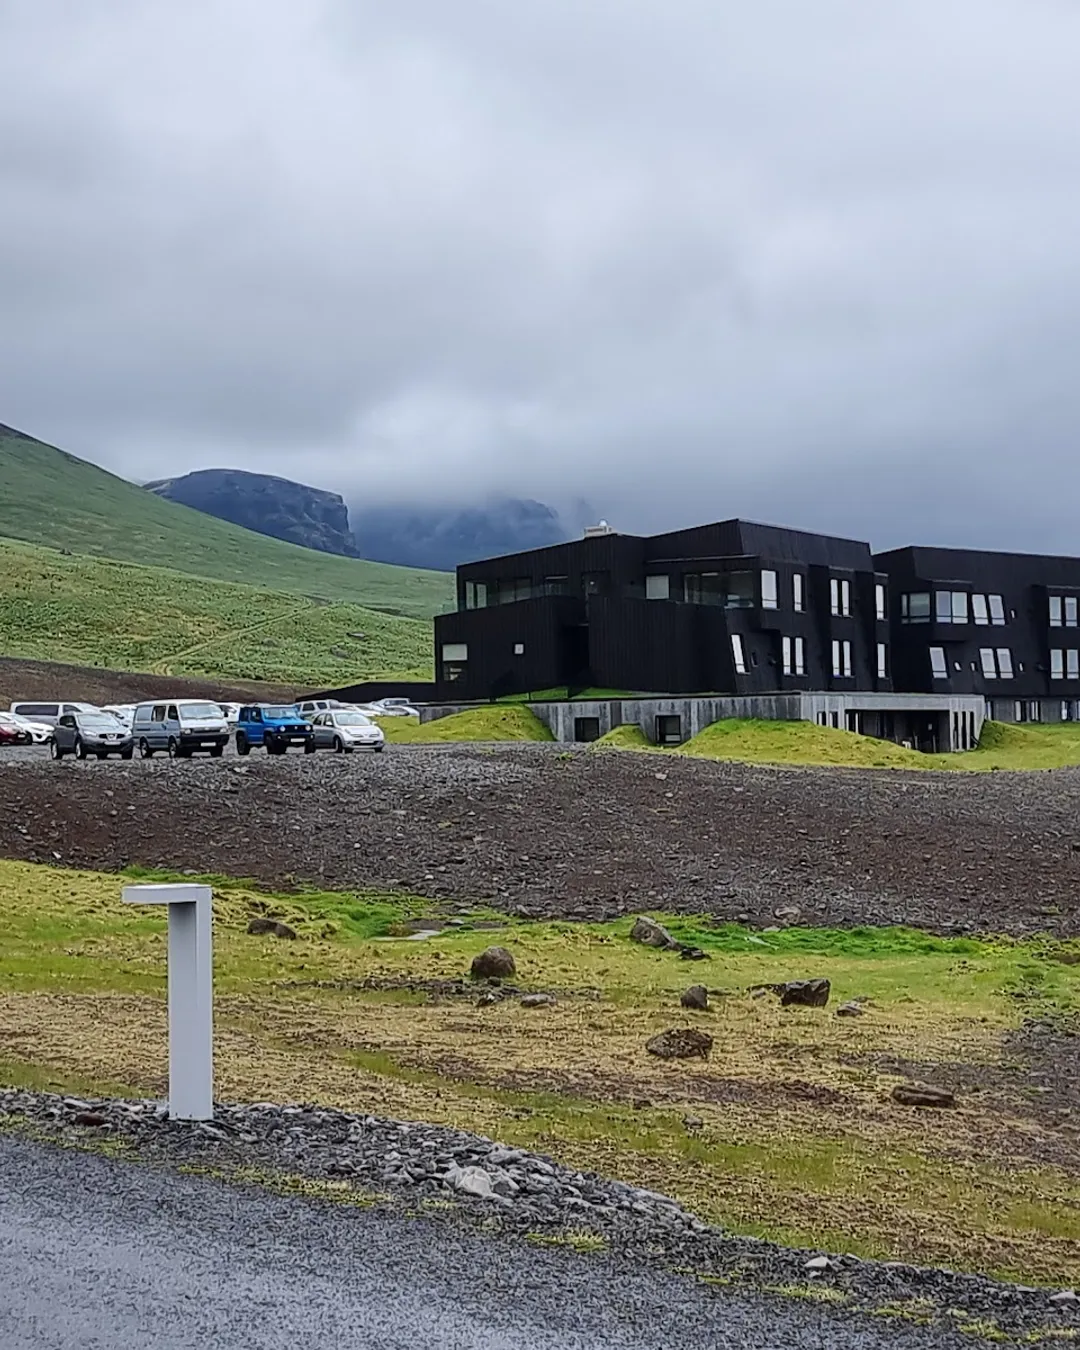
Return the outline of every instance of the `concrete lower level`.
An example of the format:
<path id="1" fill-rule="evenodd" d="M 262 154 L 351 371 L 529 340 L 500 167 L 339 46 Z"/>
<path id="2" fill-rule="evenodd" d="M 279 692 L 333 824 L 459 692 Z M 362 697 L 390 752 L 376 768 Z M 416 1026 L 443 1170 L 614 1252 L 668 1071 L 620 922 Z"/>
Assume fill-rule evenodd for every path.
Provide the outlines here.
<path id="1" fill-rule="evenodd" d="M 805 721 L 889 740 L 928 752 L 967 750 L 977 745 L 987 711 L 985 698 L 973 695 L 841 694 L 826 692 L 800 692 L 740 697 L 680 696 L 529 703 L 528 708 L 547 726 L 558 742 L 589 742 L 621 725 L 638 725 L 650 743 L 679 745 L 719 719 L 738 718 Z M 423 722 L 431 721 L 474 705 L 443 705 L 426 706 L 419 711 Z"/>

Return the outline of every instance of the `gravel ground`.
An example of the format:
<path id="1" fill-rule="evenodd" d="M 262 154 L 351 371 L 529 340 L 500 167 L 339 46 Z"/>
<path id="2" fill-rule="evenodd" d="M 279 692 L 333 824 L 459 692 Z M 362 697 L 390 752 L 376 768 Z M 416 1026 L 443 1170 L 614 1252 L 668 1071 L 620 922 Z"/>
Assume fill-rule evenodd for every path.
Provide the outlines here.
<path id="1" fill-rule="evenodd" d="M 646 909 L 709 914 L 768 925 L 779 907 L 796 906 L 804 923 L 836 925 L 907 922 L 936 931 L 1077 934 L 1080 925 L 1080 769 L 1030 773 L 954 774 L 757 767 L 540 745 L 388 747 L 386 754 L 210 760 L 52 764 L 39 752 L 9 751 L 0 761 L 0 855 L 114 870 L 131 863 L 250 876 L 274 888 L 300 881 L 335 888 L 379 886 L 465 904 L 484 902 L 523 916 L 601 919 Z"/>
<path id="2" fill-rule="evenodd" d="M 693 1285 L 670 1278 L 673 1271 L 693 1272 L 738 1293 L 725 1301 L 725 1326 L 731 1309 L 753 1309 L 752 1293 L 786 1290 L 785 1313 L 798 1337 L 753 1338 L 778 1315 L 759 1304 L 748 1325 L 724 1344 L 804 1344 L 803 1330 L 818 1317 L 817 1302 L 860 1315 L 851 1323 L 850 1338 L 819 1325 L 820 1343 L 838 1346 L 894 1344 L 915 1313 L 928 1329 L 906 1344 L 951 1344 L 954 1331 L 976 1328 L 996 1334 L 1075 1333 L 1080 1329 L 1080 1303 L 1071 1291 L 1038 1290 L 938 1271 L 789 1249 L 708 1228 L 665 1197 L 562 1168 L 550 1160 L 448 1129 L 376 1119 L 305 1106 L 218 1106 L 213 1124 L 172 1122 L 158 1102 L 68 1098 L 0 1090 L 0 1118 L 7 1132 L 30 1132 L 37 1142 L 53 1140 L 90 1150 L 124 1147 L 130 1156 L 169 1169 L 203 1169 L 229 1179 L 246 1169 L 308 1178 L 344 1189 L 315 1191 L 345 1201 L 353 1187 L 361 1207 L 378 1194 L 373 1209 L 388 1221 L 434 1201 L 432 1253 L 473 1242 L 478 1224 L 489 1238 L 517 1239 L 588 1233 L 603 1238 L 606 1256 L 623 1271 L 636 1270 L 638 1287 L 652 1287 L 661 1275 L 669 1279 L 658 1307 L 676 1316 L 686 1344 L 701 1293 Z M 0 1214 L 21 1176 L 19 1141 L 0 1137 L 6 1195 L 0 1195 Z M 559 1288 L 559 1299 L 588 1307 L 589 1266 L 578 1265 Z M 47 1188 L 70 1230 L 71 1182 L 57 1175 Z M 51 1157 L 58 1172 L 94 1170 L 101 1160 Z M 495 1241 L 483 1259 L 483 1269 L 506 1259 L 509 1250 Z M 863 1314 L 886 1314 L 868 1341 Z M 289 1231 L 289 1253 L 310 1252 L 309 1244 Z M 649 1332 L 671 1334 L 673 1323 L 662 1321 Z M 624 1343 L 667 1345 L 669 1340 L 645 1338 Z M 524 1258 L 520 1244 L 510 1262 L 520 1267 Z M 365 1222 L 354 1204 L 348 1221 Z M 886 1329 L 889 1312 L 901 1323 Z M 800 1306 L 790 1291 L 804 1291 Z M 339 1221 L 337 1243 L 346 1235 Z M 179 1197 L 167 1198 L 173 1212 Z"/>

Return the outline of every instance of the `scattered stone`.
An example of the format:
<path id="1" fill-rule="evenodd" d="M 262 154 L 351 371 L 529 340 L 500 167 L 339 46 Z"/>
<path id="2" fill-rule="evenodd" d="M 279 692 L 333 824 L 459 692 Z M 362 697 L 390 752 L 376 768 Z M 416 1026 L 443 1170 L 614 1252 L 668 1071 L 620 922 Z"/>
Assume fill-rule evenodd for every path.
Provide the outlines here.
<path id="1" fill-rule="evenodd" d="M 713 1046 L 713 1036 L 692 1028 L 675 1028 L 660 1033 L 649 1040 L 646 1045 L 647 1052 L 664 1060 L 695 1058 L 708 1059 Z"/>
<path id="2" fill-rule="evenodd" d="M 702 1118 L 689 1114 L 683 1117 L 683 1125 L 689 1131 L 695 1131 L 703 1127 L 704 1123 Z"/>
<path id="3" fill-rule="evenodd" d="M 516 972 L 515 960 L 508 950 L 500 946 L 491 946 L 474 958 L 471 965 L 471 975 L 473 979 L 503 979 L 513 977 Z"/>
<path id="4" fill-rule="evenodd" d="M 547 993 L 534 993 L 523 996 L 520 1001 L 521 1008 L 536 1008 L 556 1005 L 557 1001 L 556 997 Z"/>
<path id="5" fill-rule="evenodd" d="M 682 1007 L 695 1010 L 707 1011 L 709 1006 L 707 988 L 702 985 L 694 985 L 687 989 L 681 996 L 680 1002 Z"/>
<path id="6" fill-rule="evenodd" d="M 710 959 L 709 954 L 699 947 L 679 943 L 679 947 L 681 959 L 689 961 L 697 961 Z"/>
<path id="7" fill-rule="evenodd" d="M 493 1193 L 492 1179 L 485 1170 L 477 1166 L 470 1166 L 458 1170 L 454 1176 L 453 1182 L 455 1189 L 464 1194 L 484 1199 L 489 1198 Z"/>
<path id="8" fill-rule="evenodd" d="M 950 1108 L 955 1106 L 955 1094 L 948 1090 L 920 1084 L 898 1084 L 893 1089 L 891 1095 L 893 1100 L 902 1105 L 917 1107 Z"/>
<path id="9" fill-rule="evenodd" d="M 73 1119 L 76 1125 L 88 1127 L 101 1127 L 106 1126 L 108 1122 L 105 1116 L 97 1112 L 89 1110 L 84 1110 L 76 1113 Z"/>
<path id="10" fill-rule="evenodd" d="M 488 990 L 477 999 L 477 1007 L 488 1007 L 496 1005 L 501 1001 L 497 993 Z"/>
<path id="11" fill-rule="evenodd" d="M 631 939 L 647 946 L 668 950 L 676 948 L 678 945 L 665 928 L 654 920 L 645 915 L 641 915 L 636 918 L 630 934 Z"/>
<path id="12" fill-rule="evenodd" d="M 1074 1304 L 1080 1302 L 1080 1295 L 1079 1297 L 1074 1289 L 1064 1289 L 1050 1296 L 1049 1302 L 1060 1305 Z"/>
<path id="13" fill-rule="evenodd" d="M 264 917 L 255 917 L 250 920 L 247 927 L 247 933 L 251 935 L 272 935 L 278 938 L 293 940 L 297 938 L 297 931 L 289 925 L 277 920 Z"/>
<path id="14" fill-rule="evenodd" d="M 863 1016 L 865 1010 L 859 1000 L 851 1000 L 839 1006 L 836 1011 L 835 1016 L 847 1018 Z"/>
<path id="15" fill-rule="evenodd" d="M 791 1006 L 824 1007 L 828 1002 L 831 988 L 829 979 L 814 979 L 810 980 L 790 981 L 777 988 L 782 1006 Z"/>
<path id="16" fill-rule="evenodd" d="M 828 1256 L 820 1255 L 807 1261 L 803 1268 L 810 1271 L 823 1271 L 832 1268 L 834 1263 Z"/>
<path id="17" fill-rule="evenodd" d="M 784 923 L 791 925 L 796 924 L 801 917 L 802 913 L 801 909 L 797 906 L 782 906 L 774 910 L 774 917 Z"/>

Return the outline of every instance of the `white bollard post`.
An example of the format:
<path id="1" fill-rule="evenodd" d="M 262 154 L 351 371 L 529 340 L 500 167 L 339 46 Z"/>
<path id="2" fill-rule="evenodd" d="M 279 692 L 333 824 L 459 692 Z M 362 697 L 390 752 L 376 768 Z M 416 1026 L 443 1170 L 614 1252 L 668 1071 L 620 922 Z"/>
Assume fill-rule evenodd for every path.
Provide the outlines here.
<path id="1" fill-rule="evenodd" d="M 166 904 L 168 910 L 169 1117 L 181 1120 L 208 1120 L 213 1118 L 212 945 L 212 893 L 209 886 L 191 884 L 140 884 L 123 886 L 123 901 L 132 904 Z"/>

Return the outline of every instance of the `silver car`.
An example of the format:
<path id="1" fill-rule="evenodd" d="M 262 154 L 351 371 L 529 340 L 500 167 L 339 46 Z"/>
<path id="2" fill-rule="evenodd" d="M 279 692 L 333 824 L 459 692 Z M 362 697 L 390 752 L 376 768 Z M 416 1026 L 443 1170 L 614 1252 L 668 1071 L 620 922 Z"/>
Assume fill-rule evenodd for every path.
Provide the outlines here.
<path id="1" fill-rule="evenodd" d="M 133 755 L 133 744 L 131 731 L 112 715 L 99 711 L 94 712 L 64 713 L 58 720 L 51 744 L 52 759 L 59 760 L 71 752 L 79 759 L 85 759 L 91 754 L 102 760 L 112 753 L 130 761 Z"/>
<path id="2" fill-rule="evenodd" d="M 384 749 L 385 739 L 382 729 L 361 713 L 353 709 L 334 709 L 317 714 L 312 720 L 315 745 L 317 749 L 331 749 L 338 753 L 350 753 L 357 749 L 369 749 L 379 753 Z"/>

